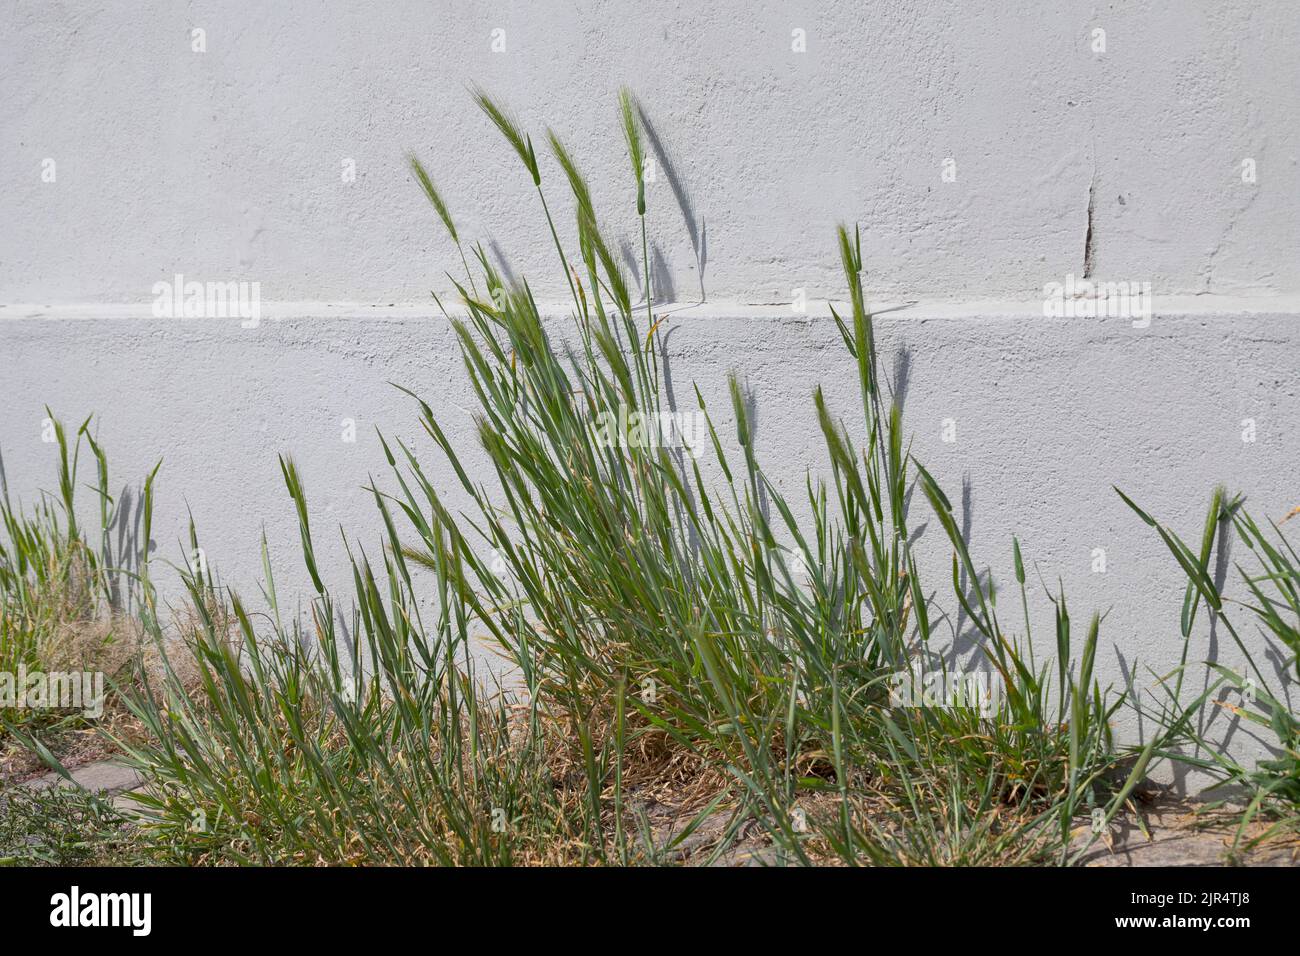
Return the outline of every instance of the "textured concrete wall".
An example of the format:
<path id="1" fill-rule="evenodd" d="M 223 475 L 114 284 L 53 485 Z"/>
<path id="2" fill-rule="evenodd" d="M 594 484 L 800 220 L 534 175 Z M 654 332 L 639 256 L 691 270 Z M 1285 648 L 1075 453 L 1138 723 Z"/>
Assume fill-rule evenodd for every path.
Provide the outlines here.
<path id="1" fill-rule="evenodd" d="M 427 303 L 458 259 L 404 168 L 404 150 L 417 149 L 446 193 L 463 233 L 502 257 L 548 301 L 564 292 L 531 183 L 464 90 L 477 81 L 511 105 L 540 146 L 547 123 L 576 151 L 610 231 L 639 259 L 632 180 L 614 109 L 619 84 L 637 89 L 653 134 L 656 180 L 647 187 L 656 288 L 673 306 L 667 347 L 679 396 L 695 381 L 722 407 L 725 372 L 742 371 L 759 405 L 758 439 L 771 473 L 798 499 L 804 470 L 825 468 L 809 396 L 818 381 L 846 415 L 854 408 L 852 371 L 820 299 L 843 295 L 831 232 L 837 220 L 861 221 L 869 297 L 883 312 L 880 335 L 916 444 L 966 519 L 977 558 L 1009 582 L 1012 533 L 1051 583 L 1060 575 L 1077 613 L 1106 608 L 1101 673 L 1120 682 L 1136 657 L 1160 669 L 1176 661 L 1181 578 L 1163 547 L 1109 489 L 1116 482 L 1165 520 L 1195 534 L 1214 482 L 1248 493 L 1258 515 L 1277 519 L 1300 502 L 1295 466 L 1300 445 L 1300 60 L 1300 7 L 1290 3 L 1155 2 L 1120 10 L 1079 3 L 765 3 L 99 3 L 4 2 L 0 49 L 0 398 L 0 452 L 11 490 L 27 498 L 52 482 L 53 449 L 40 441 L 46 403 L 70 420 L 94 411 L 119 484 L 133 482 L 163 456 L 155 537 L 163 556 L 179 561 L 188 503 L 209 557 L 229 584 L 254 590 L 264 526 L 285 587 L 303 583 L 294 524 L 274 456 L 292 450 L 305 474 L 327 577 L 346 583 L 336 525 L 372 542 L 378 526 L 363 486 L 382 466 L 374 426 L 424 447 L 408 401 L 386 382 L 412 385 L 440 412 L 459 447 L 471 449 L 470 398 L 446 322 Z M 204 282 L 259 282 L 263 319 L 254 329 L 230 319 L 157 319 L 151 313 L 154 284 L 179 274 Z M 1043 317 L 1043 286 L 1073 276 L 1152 283 L 1152 320 Z M 562 236 L 571 241 L 570 208 L 554 162 L 542 166 Z M 933 587 L 945 592 L 947 552 L 937 540 L 925 556 Z M 796 288 L 813 301 L 806 316 L 791 312 Z M 357 443 L 342 442 L 343 419 L 356 421 Z M 1035 614 L 1049 627 L 1051 605 L 1039 594 Z M 1106 573 L 1093 572 L 1094 548 L 1106 549 Z"/>
<path id="2" fill-rule="evenodd" d="M 637 89 L 662 146 L 660 177 L 649 193 L 652 235 L 678 298 L 760 303 L 787 302 L 794 286 L 817 296 L 839 294 L 828 231 L 839 218 L 863 221 L 870 287 L 891 296 L 1026 297 L 1069 272 L 1082 275 L 1090 230 L 1094 274 L 1153 281 L 1156 292 L 1249 294 L 1300 291 L 1300 60 L 1300 8 L 1288 1 L 1177 0 L 1110 6 L 1060 0 L 1025 2 L 602 2 L 218 2 L 5 0 L 0 45 L 0 175 L 0 299 L 11 302 L 139 301 L 171 274 L 260 281 L 266 300 L 387 302 L 421 300 L 453 252 L 413 193 L 402 151 L 418 149 L 444 187 L 469 236 L 499 240 L 544 294 L 561 292 L 538 233 L 531 186 L 464 92 L 475 81 L 504 98 L 536 135 L 549 123 L 577 151 L 611 226 L 631 224 L 632 188 L 613 106 L 620 83 Z M 57 162 L 57 184 L 42 182 L 42 161 Z M 205 30 L 206 53 L 191 52 L 194 28 Z M 1241 182 L 1245 159 L 1255 161 L 1256 183 Z M 355 160 L 356 181 L 342 182 L 343 160 Z M 804 30 L 806 52 L 795 53 L 793 31 Z M 493 30 L 504 30 L 504 52 L 493 52 Z M 945 159 L 954 161 L 956 181 L 943 180 Z"/>

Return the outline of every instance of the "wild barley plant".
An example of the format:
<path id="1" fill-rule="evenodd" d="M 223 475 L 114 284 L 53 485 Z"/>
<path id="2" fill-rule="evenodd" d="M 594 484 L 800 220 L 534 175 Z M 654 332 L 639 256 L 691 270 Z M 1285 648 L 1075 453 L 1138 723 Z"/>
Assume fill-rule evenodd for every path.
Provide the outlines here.
<path id="1" fill-rule="evenodd" d="M 1279 524 L 1270 521 L 1266 532 L 1245 508 L 1242 495 L 1231 496 L 1221 485 L 1212 492 L 1198 548 L 1194 551 L 1177 533 L 1148 514 L 1116 487 L 1117 493 L 1148 526 L 1154 528 L 1188 579 L 1180 620 L 1183 648 L 1179 665 L 1169 674 L 1155 676 L 1162 695 L 1148 711 L 1162 731 L 1158 736 L 1160 755 L 1200 770 L 1216 779 L 1206 793 L 1224 792 L 1245 799 L 1234 841 L 1234 851 L 1250 847 L 1282 831 L 1296 832 L 1300 825 L 1300 720 L 1289 697 L 1300 675 L 1300 558 Z M 1183 700 L 1197 615 L 1204 604 L 1211 626 L 1229 634 L 1245 665 L 1236 669 L 1206 659 L 1203 691 L 1189 703 Z M 1226 712 L 1231 722 L 1268 729 L 1273 755 L 1250 767 L 1235 760 L 1215 734 L 1216 716 Z M 1228 597 L 1211 568 L 1216 553 L 1227 557 L 1235 544 L 1244 546 L 1253 568 L 1234 561 L 1234 569 L 1246 596 L 1238 599 Z M 1266 674 L 1249 650 L 1243 618 L 1255 626 L 1255 639 L 1268 650 L 1273 672 Z M 1262 815 L 1269 824 L 1247 840 L 1248 826 Z"/>
<path id="2" fill-rule="evenodd" d="M 855 860 L 884 834 L 881 827 L 856 823 L 855 805 L 878 789 L 925 788 L 901 825 L 909 834 L 933 824 L 934 788 L 943 783 L 948 838 L 1012 805 L 1023 837 L 1050 808 L 1067 834 L 1074 813 L 1117 762 L 1107 724 L 1116 707 L 1092 678 L 1099 620 L 1093 617 L 1076 677 L 1064 594 L 1057 599 L 1058 679 L 1054 688 L 998 626 L 992 588 L 985 589 L 938 484 L 904 450 L 900 408 L 884 398 L 871 316 L 865 307 L 859 237 L 841 228 L 838 243 L 851 301 L 847 316 L 834 315 L 859 376 L 863 437 L 859 447 L 817 390 L 813 398 L 831 461 L 831 483 L 807 481 L 812 528 L 804 528 L 756 460 L 744 390 L 734 375 L 729 382 L 740 462 L 733 462 L 697 389 L 722 487 L 705 480 L 697 462 L 654 444 L 624 446 L 604 441 L 598 423 L 616 407 L 654 421 L 665 411 L 657 355 L 662 343 L 648 288 L 641 322 L 575 161 L 554 131 L 546 137 L 574 200 L 579 255 L 572 261 L 562 247 L 541 187 L 540 167 L 530 138 L 505 111 L 480 92 L 477 100 L 515 151 L 535 184 L 573 300 L 576 346 L 555 346 L 527 284 L 508 289 L 479 248 L 483 285 L 454 283 L 468 316 L 453 321 L 480 406 L 477 429 L 502 491 L 472 482 L 428 405 L 420 402 L 424 426 L 449 460 L 480 515 L 472 538 L 455 531 L 452 541 L 474 577 L 465 588 L 475 615 L 510 654 L 526 682 L 531 716 L 566 722 L 587 774 L 591 832 L 599 839 L 603 783 L 613 776 L 615 849 L 624 853 L 620 779 L 629 741 L 653 733 L 726 768 L 737 786 L 734 819 L 755 816 L 790 857 L 809 860 L 793 812 L 804 789 L 829 791 L 835 810 L 819 821 L 821 848 Z M 989 720 L 962 710 L 901 714 L 888 708 L 885 682 L 930 640 L 930 611 L 911 550 L 906 503 L 912 480 L 918 480 L 954 546 L 954 562 L 973 584 L 974 598 L 954 588 L 1007 691 L 1002 709 Z M 444 529 L 458 524 L 404 447 L 419 493 L 404 484 L 405 509 L 422 538 L 427 534 L 417 515 L 427 503 Z M 646 210 L 638 111 L 626 90 L 619 99 L 644 239 Z M 461 241 L 447 206 L 417 159 L 412 168 L 457 248 Z M 811 579 L 803 587 L 790 573 L 783 543 L 791 541 Z M 484 545 L 503 557 L 508 574 L 493 573 L 477 555 Z M 433 568 L 432 549 L 410 548 L 407 555 Z M 1017 575 L 1024 598 L 1024 570 L 1016 544 Z M 895 847 L 877 857 L 907 856 Z M 628 689 L 656 688 L 652 698 Z"/>
<path id="3" fill-rule="evenodd" d="M 107 454 L 92 434 L 92 419 L 84 421 L 71 439 L 63 423 L 48 409 L 45 424 L 57 452 L 57 491 L 43 493 L 30 513 L 13 500 L 0 472 L 0 671 L 14 679 L 20 667 L 28 672 L 76 670 L 106 671 L 110 677 L 127 665 L 136 650 L 136 631 L 130 618 L 130 578 L 140 559 L 130 541 L 115 548 L 111 532 L 119 524 L 120 504 L 110 492 Z M 78 712 L 1 708 L 0 726 L 11 730 L 53 724 L 65 729 L 85 724 Z M 95 496 L 95 522 L 88 524 L 78 514 L 78 475 L 83 449 L 88 447 L 95 460 L 95 483 L 87 485 Z"/>

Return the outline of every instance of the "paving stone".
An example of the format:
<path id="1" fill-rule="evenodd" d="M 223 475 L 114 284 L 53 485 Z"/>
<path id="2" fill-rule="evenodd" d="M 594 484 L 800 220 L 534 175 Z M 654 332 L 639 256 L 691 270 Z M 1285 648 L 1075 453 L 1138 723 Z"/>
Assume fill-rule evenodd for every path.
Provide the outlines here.
<path id="1" fill-rule="evenodd" d="M 72 782 L 88 790 L 98 793 L 116 794 L 136 788 L 141 784 L 141 776 L 133 769 L 111 761 L 99 761 L 71 770 Z M 57 785 L 67 786 L 72 784 L 59 774 L 51 772 L 25 785 L 37 789 L 41 789 Z"/>
<path id="2" fill-rule="evenodd" d="M 1142 839 L 1117 846 L 1113 853 L 1104 848 L 1091 853 L 1082 861 L 1084 865 L 1099 867 L 1144 867 L 1151 866 L 1220 867 L 1230 863 L 1231 839 L 1215 833 L 1184 833 L 1175 835 L 1152 834 L 1156 838 L 1149 842 Z M 1290 847 L 1261 847 L 1243 855 L 1240 862 L 1253 867 L 1293 866 L 1297 864 Z"/>
<path id="3" fill-rule="evenodd" d="M 133 791 L 117 794 L 112 799 L 112 805 L 121 814 L 129 819 L 148 813 L 150 810 L 132 796 Z"/>
<path id="4" fill-rule="evenodd" d="M 1197 815 L 1188 803 L 1172 803 L 1149 811 L 1146 818 L 1150 838 L 1129 821 L 1112 828 L 1110 846 L 1100 841 L 1094 844 L 1079 861 L 1080 865 L 1098 867 L 1137 867 L 1160 866 L 1216 867 L 1234 864 L 1271 867 L 1300 865 L 1300 842 L 1293 838 L 1275 838 L 1252 849 L 1233 854 L 1237 825 L 1237 813 L 1231 810 Z M 1264 824 L 1252 824 L 1242 842 L 1263 834 Z M 1072 842 L 1077 848 L 1087 840 L 1086 829 L 1082 832 Z"/>

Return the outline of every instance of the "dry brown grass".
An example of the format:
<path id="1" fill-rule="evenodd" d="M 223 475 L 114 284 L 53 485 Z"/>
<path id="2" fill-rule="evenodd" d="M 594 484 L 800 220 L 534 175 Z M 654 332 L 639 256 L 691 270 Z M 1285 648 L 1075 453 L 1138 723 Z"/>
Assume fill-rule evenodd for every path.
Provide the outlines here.
<path id="1" fill-rule="evenodd" d="M 119 752 L 112 741 L 140 742 L 146 731 L 124 702 L 122 692 L 141 694 L 146 686 L 160 688 L 169 665 L 186 688 L 193 691 L 198 681 L 198 669 L 193 650 L 193 631 L 199 626 L 197 615 L 188 608 L 174 615 L 165 651 L 147 637 L 137 616 L 94 605 L 84 578 L 73 574 L 68 592 L 51 596 L 45 611 L 53 611 L 38 632 L 35 657 L 43 672 L 98 672 L 105 676 L 103 714 L 92 721 L 73 711 L 51 711 L 39 727 L 31 727 L 64 767 L 72 769 L 110 757 Z M 0 785 L 19 783 L 48 773 L 50 768 L 34 753 L 18 741 L 0 731 Z M 229 623 L 229 610 L 213 605 L 215 618 Z"/>

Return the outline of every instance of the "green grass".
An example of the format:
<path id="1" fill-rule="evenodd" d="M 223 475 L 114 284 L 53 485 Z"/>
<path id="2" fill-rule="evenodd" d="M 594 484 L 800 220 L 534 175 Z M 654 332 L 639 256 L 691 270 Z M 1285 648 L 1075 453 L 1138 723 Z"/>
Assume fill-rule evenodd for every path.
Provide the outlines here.
<path id="1" fill-rule="evenodd" d="M 88 418 L 70 440 L 64 425 L 46 409 L 56 455 L 57 492 L 43 492 L 34 507 L 26 509 L 11 499 L 7 485 L 0 488 L 0 673 L 43 671 L 105 671 L 110 679 L 126 669 L 134 652 L 135 627 L 126 611 L 127 594 L 132 588 L 127 560 L 115 552 L 110 532 L 117 519 L 116 505 L 108 489 L 108 457 L 92 435 Z M 86 725 L 79 712 L 0 706 L 0 743 L 6 743 L 6 728 L 76 729 Z M 94 484 L 87 485 L 94 496 L 95 524 L 85 528 L 78 517 L 78 475 L 83 448 L 90 448 L 96 467 Z"/>
<path id="2" fill-rule="evenodd" d="M 1120 491 L 1121 497 L 1160 537 L 1188 579 L 1181 618 L 1184 647 L 1179 667 L 1159 681 L 1164 694 L 1151 714 L 1161 727 L 1166 754 L 1217 779 L 1208 792 L 1223 791 L 1246 798 L 1235 841 L 1237 848 L 1248 847 L 1281 831 L 1300 832 L 1300 717 L 1289 702 L 1288 692 L 1300 675 L 1300 558 L 1278 524 L 1270 522 L 1267 531 L 1249 514 L 1240 495 L 1231 498 L 1220 487 L 1213 492 L 1198 548 L 1194 550 L 1172 529 L 1158 522 Z M 1182 693 L 1192 652 L 1193 626 L 1202 606 L 1213 624 L 1229 635 L 1245 663 L 1236 669 L 1208 660 L 1203 691 L 1189 704 Z M 1241 724 L 1268 744 L 1274 756 L 1246 766 L 1234 759 L 1222 745 L 1225 724 Z M 1214 579 L 1212 560 L 1219 551 L 1244 557 L 1232 565 L 1244 597 L 1230 598 Z M 1262 668 L 1248 647 L 1248 637 L 1257 649 L 1270 647 L 1271 672 Z M 1258 819 L 1269 824 L 1247 841 L 1247 826 Z M 1227 551 L 1235 541 L 1237 551 Z"/>
<path id="3" fill-rule="evenodd" d="M 573 154 L 553 131 L 544 137 L 572 204 L 578 248 L 564 249 L 547 200 L 551 169 L 510 114 L 481 91 L 475 97 L 531 180 L 573 302 L 567 328 L 544 321 L 527 283 L 507 284 L 480 246 L 465 248 L 451 208 L 415 156 L 411 171 L 458 251 L 465 276 L 448 313 L 477 402 L 477 435 L 493 486 L 461 460 L 430 405 L 408 390 L 420 423 L 458 479 L 459 489 L 437 488 L 409 445 L 380 435 L 390 473 L 370 487 L 381 533 L 377 542 L 346 538 L 353 579 L 345 589 L 329 588 L 317 567 L 307 488 L 289 456 L 280 460 L 312 589 L 306 613 L 282 613 L 265 540 L 263 598 L 255 607 L 198 571 L 184 570 L 183 655 L 169 641 L 177 625 L 158 599 L 145 562 L 132 580 L 140 625 L 164 663 L 139 670 L 125 699 L 138 731 L 115 743 L 150 784 L 146 817 L 131 836 L 150 858 L 183 863 L 664 864 L 691 834 L 710 833 L 704 856 L 724 857 L 732 844 L 760 844 L 771 862 L 903 865 L 1070 863 L 1083 851 L 1078 831 L 1126 812 L 1152 761 L 1173 755 L 1190 722 L 1169 711 L 1163 732 L 1140 749 L 1117 746 L 1110 723 L 1124 701 L 1095 678 L 1101 617 L 1077 627 L 1063 593 L 1045 595 L 1054 607 L 1053 657 L 1036 661 L 1021 546 L 1012 540 L 1018 606 L 1004 624 L 992 578 L 967 548 L 946 493 L 910 452 L 901 412 L 882 379 L 856 230 L 836 234 L 848 303 L 834 314 L 859 391 L 853 410 L 831 409 L 819 388 L 811 395 L 826 450 L 826 472 L 808 476 L 802 501 L 787 500 L 757 459 L 743 379 L 731 376 L 728 407 L 712 409 L 694 392 L 707 428 L 702 459 L 662 445 L 610 442 L 606 421 L 667 413 L 651 289 L 635 303 Z M 944 667 L 942 634 L 959 615 L 970 623 L 998 694 L 988 709 L 966 699 L 940 706 L 890 699 L 900 672 Z M 627 93 L 618 107 L 643 237 L 642 275 L 649 276 L 640 114 Z M 951 576 L 933 586 L 920 580 L 912 532 L 934 517 L 952 549 Z M 42 579 L 3 552 L 5 596 L 66 586 L 57 573 Z M 485 644 L 513 665 L 503 687 L 474 662 Z M 28 541 L 24 524 L 5 507 L 11 540 Z M 60 540 L 80 541 L 68 500 Z M 470 507 L 447 504 L 455 489 Z"/>
<path id="4" fill-rule="evenodd" d="M 129 821 L 113 808 L 111 801 L 76 787 L 58 786 L 43 789 L 11 788 L 0 795 L 0 865 L 43 866 L 119 866 L 152 861 L 148 845 L 139 839 Z"/>

